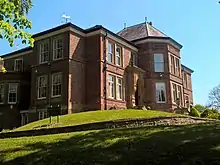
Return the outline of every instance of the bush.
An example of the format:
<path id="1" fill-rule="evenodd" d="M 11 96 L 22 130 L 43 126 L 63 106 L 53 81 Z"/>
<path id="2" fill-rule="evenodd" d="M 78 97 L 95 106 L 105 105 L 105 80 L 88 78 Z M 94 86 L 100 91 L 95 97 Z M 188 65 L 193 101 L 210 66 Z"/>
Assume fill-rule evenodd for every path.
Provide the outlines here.
<path id="1" fill-rule="evenodd" d="M 215 119 L 219 120 L 220 118 L 220 114 L 218 113 L 214 113 L 210 114 L 206 117 L 211 119 Z"/>
<path id="2" fill-rule="evenodd" d="M 200 117 L 200 114 L 198 110 L 194 107 L 193 106 L 189 114 L 189 115 L 195 117 Z"/>
<path id="3" fill-rule="evenodd" d="M 215 109 L 210 110 L 214 113 L 218 113 L 219 112 Z"/>
<path id="4" fill-rule="evenodd" d="M 209 116 L 209 115 L 213 113 L 213 112 L 209 110 L 206 110 L 201 113 L 201 117 L 205 118 Z"/>
<path id="5" fill-rule="evenodd" d="M 217 113 L 219 112 L 215 109 L 207 109 L 201 113 L 201 117 L 204 117 L 205 118 L 211 115 L 219 114 Z"/>

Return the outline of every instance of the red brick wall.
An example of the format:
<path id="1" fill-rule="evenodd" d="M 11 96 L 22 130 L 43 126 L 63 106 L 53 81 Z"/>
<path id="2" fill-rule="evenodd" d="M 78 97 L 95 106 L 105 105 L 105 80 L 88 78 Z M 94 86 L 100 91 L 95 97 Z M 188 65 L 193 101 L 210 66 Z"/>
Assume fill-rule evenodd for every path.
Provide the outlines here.
<path id="1" fill-rule="evenodd" d="M 46 108 L 50 105 L 53 104 L 57 104 L 63 107 L 67 107 L 68 89 L 68 82 L 69 62 L 69 34 L 70 33 L 67 32 L 54 36 L 48 38 L 44 38 L 49 40 L 49 63 L 41 64 L 39 66 L 39 46 L 42 40 L 38 40 L 35 42 L 33 56 L 34 63 L 31 72 L 31 104 L 30 108 L 36 109 L 41 108 Z M 61 72 L 62 74 L 62 93 L 61 97 L 51 98 L 51 73 Z M 39 100 L 37 98 L 37 77 L 43 75 L 47 75 L 48 77 L 47 99 Z M 53 39 L 58 36 L 62 37 L 63 41 L 63 58 L 59 60 L 54 61 L 52 60 L 53 52 Z"/>
<path id="2" fill-rule="evenodd" d="M 168 53 L 167 44 L 161 43 L 145 43 L 141 44 L 138 44 L 139 49 L 138 54 L 138 59 L 139 67 L 146 71 L 145 76 L 145 102 L 146 106 L 150 106 L 153 109 L 155 109 L 170 110 L 171 106 L 171 97 L 170 93 L 171 89 L 170 90 L 169 70 L 169 60 Z M 167 103 L 163 103 L 163 104 L 156 103 L 156 88 L 155 83 L 157 82 L 164 82 L 166 85 L 166 94 Z M 161 73 L 155 73 L 154 70 L 154 53 L 162 53 L 164 56 L 164 73 L 160 74 Z"/>
<path id="3" fill-rule="evenodd" d="M 70 57 L 69 64 L 69 70 L 68 89 L 68 107 L 69 113 L 82 111 L 85 107 L 85 81 L 85 39 L 82 37 L 78 35 L 71 32 L 69 38 L 70 36 L 69 49 L 69 59 Z"/>
<path id="4" fill-rule="evenodd" d="M 116 44 L 122 47 L 122 51 L 123 65 L 122 67 L 118 66 L 117 66 L 114 64 L 107 64 L 106 75 L 107 82 L 106 80 L 106 86 L 107 104 L 107 109 L 111 108 L 111 107 L 115 106 L 120 109 L 125 109 L 126 107 L 126 97 L 127 99 L 125 88 L 127 82 L 126 81 L 126 70 L 129 65 L 131 56 L 131 50 L 120 43 L 117 42 L 111 39 L 107 38 L 106 41 L 106 56 L 108 53 L 108 49 L 107 51 L 108 45 L 108 41 L 111 40 L 111 43 Z M 108 98 L 109 92 L 108 76 L 109 74 L 121 77 L 123 80 L 124 90 L 123 88 L 124 95 L 123 100 L 119 100 L 113 99 Z M 102 38 L 101 40 L 101 59 L 103 59 L 103 54 L 104 50 L 103 46 L 104 44 Z M 105 102 L 103 97 L 101 100 L 101 109 L 104 109 L 105 105 Z M 101 72 L 101 82 L 103 82 L 104 82 L 104 74 L 105 73 Z M 104 86 L 104 84 L 102 83 L 101 88 L 101 95 L 104 96 L 103 92 Z M 101 63 L 101 70 L 103 70 L 103 63 Z"/>
<path id="5" fill-rule="evenodd" d="M 101 53 L 101 41 L 100 34 L 98 34 L 93 36 L 85 38 L 85 43 L 86 63 L 86 67 L 85 65 L 86 73 L 85 79 L 86 85 L 85 83 L 86 89 L 85 87 L 86 103 L 86 109 L 90 110 L 94 110 L 101 109 L 100 105 L 101 97 L 101 88 L 100 90 L 101 84 L 101 73 L 102 71 L 100 66 L 101 62 L 100 63 L 101 56 L 100 51 Z"/>

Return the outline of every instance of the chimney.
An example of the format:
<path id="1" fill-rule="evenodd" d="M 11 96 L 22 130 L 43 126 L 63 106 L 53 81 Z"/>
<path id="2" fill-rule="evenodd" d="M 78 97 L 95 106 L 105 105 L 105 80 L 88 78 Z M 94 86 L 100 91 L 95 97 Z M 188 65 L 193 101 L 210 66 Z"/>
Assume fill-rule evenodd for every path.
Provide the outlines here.
<path id="1" fill-rule="evenodd" d="M 152 26 L 152 22 L 148 22 L 150 23 L 148 24 Z"/>

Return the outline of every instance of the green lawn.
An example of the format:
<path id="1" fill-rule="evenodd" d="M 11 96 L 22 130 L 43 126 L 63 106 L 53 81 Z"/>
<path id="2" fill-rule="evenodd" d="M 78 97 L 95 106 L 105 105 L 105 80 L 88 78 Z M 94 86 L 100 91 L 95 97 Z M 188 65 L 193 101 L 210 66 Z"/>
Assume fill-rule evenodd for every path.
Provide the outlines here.
<path id="1" fill-rule="evenodd" d="M 61 134 L 42 136 L 5 139 L 0 139 L 0 165 L 17 165 L 21 164 L 30 165 L 107 165 L 137 165 L 141 164 L 152 165 L 160 164 L 165 165 L 177 165 L 181 164 L 188 165 L 219 164 L 220 160 L 220 124 L 216 123 L 211 125 L 184 126 L 174 127 L 151 127 L 127 129 L 102 130 L 98 131 L 77 132 L 75 133 Z"/>
<path id="2" fill-rule="evenodd" d="M 67 115 L 61 116 L 60 119 L 60 124 L 52 126 L 55 127 L 59 127 L 77 125 L 90 123 L 97 122 L 107 121 L 120 119 L 137 118 L 148 118 L 162 116 L 173 116 L 177 114 L 158 111 L 142 110 L 112 110 L 108 111 L 94 111 L 78 113 Z M 49 122 L 49 118 L 43 120 L 34 122 L 23 126 L 16 129 L 15 131 L 21 131 L 25 130 L 38 129 L 44 127 L 48 127 Z M 51 120 L 56 123 L 56 117 L 55 117 Z"/>

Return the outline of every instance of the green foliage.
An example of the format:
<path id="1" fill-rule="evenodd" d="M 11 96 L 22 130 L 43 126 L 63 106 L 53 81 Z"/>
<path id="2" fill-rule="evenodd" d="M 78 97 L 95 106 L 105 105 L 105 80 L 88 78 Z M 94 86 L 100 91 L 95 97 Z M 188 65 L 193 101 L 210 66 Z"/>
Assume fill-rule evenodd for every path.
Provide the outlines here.
<path id="1" fill-rule="evenodd" d="M 33 46 L 34 40 L 31 34 L 25 31 L 26 29 L 30 29 L 32 27 L 32 23 L 26 18 L 26 15 L 31 7 L 32 7 L 32 3 L 31 0 L 0 0 L 0 39 L 7 39 L 11 47 L 12 45 L 13 47 L 15 39 L 22 39 L 23 44 L 27 43 L 32 46 Z"/>
<path id="2" fill-rule="evenodd" d="M 220 113 L 212 113 L 208 115 L 207 118 L 214 119 L 215 119 L 219 120 L 220 118 Z"/>
<path id="3" fill-rule="evenodd" d="M 202 114 L 201 112 L 201 117 L 206 118 L 216 119 L 220 119 L 220 115 L 217 110 L 213 109 L 206 109 Z"/>
<path id="4" fill-rule="evenodd" d="M 213 112 L 207 109 L 208 110 L 206 110 L 201 113 L 201 117 L 205 118 L 209 116 L 209 115 L 213 113 Z"/>
<path id="5" fill-rule="evenodd" d="M 5 73 L 6 71 L 5 67 L 4 66 L 4 62 L 3 58 L 0 57 L 0 65 L 1 63 L 0 67 L 1 65 L 0 72 L 1 72 Z"/>
<path id="6" fill-rule="evenodd" d="M 204 112 L 202 111 L 206 110 L 206 107 L 200 104 L 196 104 L 194 107 L 200 112 Z"/>
<path id="7" fill-rule="evenodd" d="M 200 114 L 198 110 L 194 107 L 193 106 L 190 112 L 190 116 L 196 117 L 200 117 Z"/>

